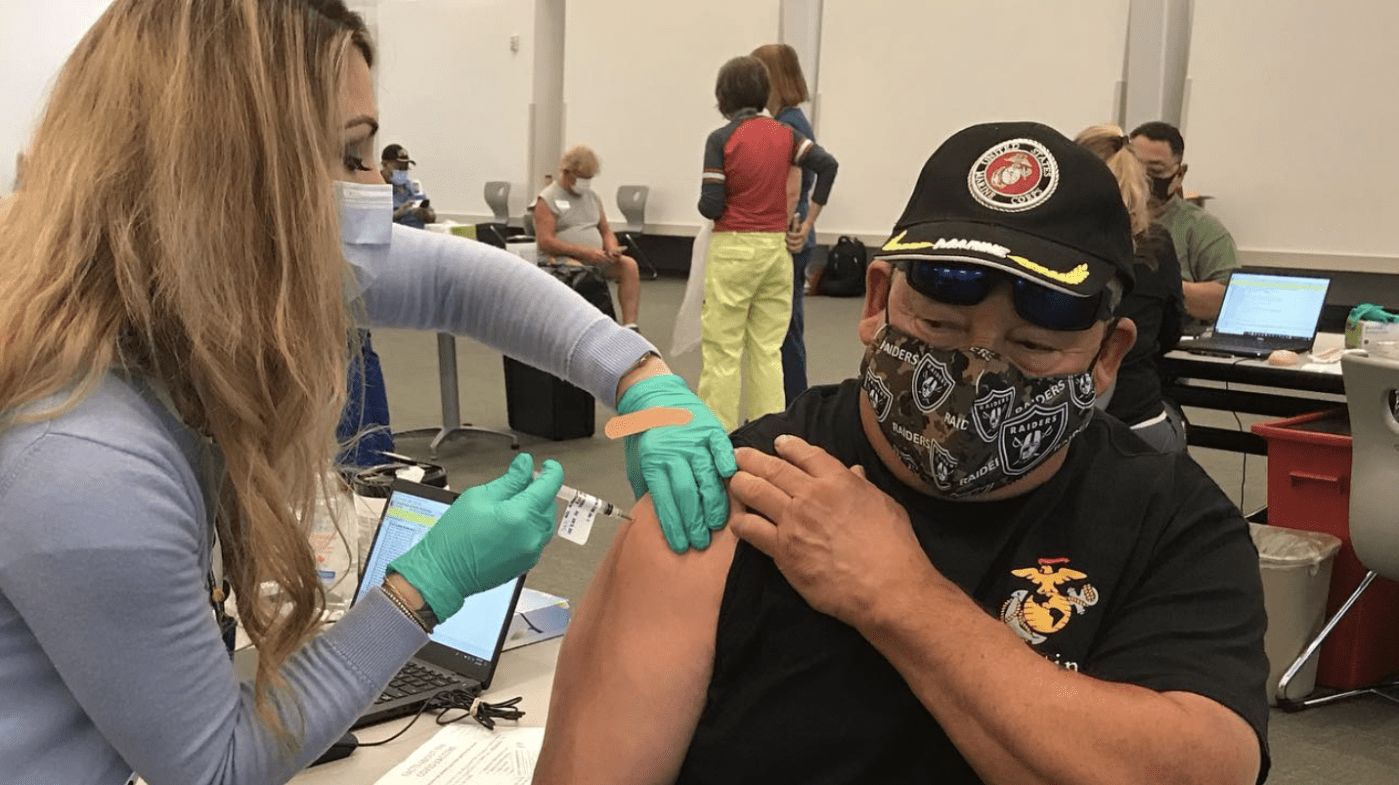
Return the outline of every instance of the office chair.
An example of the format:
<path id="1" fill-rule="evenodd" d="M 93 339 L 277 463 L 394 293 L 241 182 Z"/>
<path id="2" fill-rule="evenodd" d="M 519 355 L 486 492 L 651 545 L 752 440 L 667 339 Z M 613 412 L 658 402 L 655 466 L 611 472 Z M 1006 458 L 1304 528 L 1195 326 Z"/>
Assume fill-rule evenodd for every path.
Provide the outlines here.
<path id="1" fill-rule="evenodd" d="M 618 207 L 626 221 L 626 225 L 615 234 L 633 249 L 639 262 L 644 263 L 650 272 L 650 279 L 655 280 L 658 276 L 658 272 L 645 253 L 640 243 L 640 236 L 644 233 L 645 217 L 645 207 L 650 188 L 643 185 L 632 186 L 624 185 L 618 188 L 617 197 Z"/>
<path id="2" fill-rule="evenodd" d="M 509 235 L 509 197 L 511 186 L 507 181 L 492 181 L 486 183 L 484 189 L 484 198 L 493 213 L 493 221 L 476 224 L 476 240 L 505 249 Z"/>
<path id="3" fill-rule="evenodd" d="M 1368 686 L 1305 700 L 1286 699 L 1287 685 L 1321 646 L 1325 639 L 1378 577 L 1399 581 L 1399 508 L 1393 503 L 1399 482 L 1399 361 L 1360 354 L 1345 354 L 1341 361 L 1352 432 L 1352 467 L 1349 503 L 1349 535 L 1357 558 L 1367 571 L 1357 588 L 1287 670 L 1278 684 L 1278 707 L 1295 711 L 1364 694 L 1374 694 L 1399 704 L 1399 697 L 1389 692 L 1399 687 L 1399 677 Z"/>
<path id="4" fill-rule="evenodd" d="M 490 181 L 485 184 L 484 193 L 485 201 L 492 210 L 494 215 L 494 222 L 501 224 L 508 225 L 509 219 L 509 199 L 511 184 L 505 181 Z"/>

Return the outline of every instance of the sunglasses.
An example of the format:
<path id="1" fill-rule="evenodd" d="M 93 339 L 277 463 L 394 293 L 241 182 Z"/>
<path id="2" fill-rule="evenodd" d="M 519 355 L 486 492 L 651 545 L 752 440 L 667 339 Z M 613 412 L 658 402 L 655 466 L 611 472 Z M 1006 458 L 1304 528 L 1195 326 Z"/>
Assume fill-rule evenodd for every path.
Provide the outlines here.
<path id="1" fill-rule="evenodd" d="M 1109 316 L 1110 299 L 1105 290 L 1091 296 L 1078 296 L 1060 292 L 1022 278 L 980 266 L 953 262 L 904 260 L 893 263 L 896 269 L 902 269 L 911 287 L 922 295 L 939 302 L 952 305 L 974 305 L 983 301 L 1000 281 L 1007 278 L 1012 281 L 1012 299 L 1015 311 L 1024 320 L 1040 327 L 1058 331 L 1080 331 Z"/>

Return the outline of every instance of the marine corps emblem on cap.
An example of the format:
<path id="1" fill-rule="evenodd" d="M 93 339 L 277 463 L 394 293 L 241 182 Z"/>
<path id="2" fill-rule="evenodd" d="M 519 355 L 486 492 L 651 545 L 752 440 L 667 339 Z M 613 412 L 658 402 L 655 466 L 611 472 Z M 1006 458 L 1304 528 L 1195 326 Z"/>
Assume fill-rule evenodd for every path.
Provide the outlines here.
<path id="1" fill-rule="evenodd" d="M 968 176 L 968 187 L 973 197 L 981 204 L 988 208 L 1005 212 L 1019 212 L 1030 209 L 1043 202 L 1053 194 L 1059 182 L 1058 164 L 1045 146 L 1039 142 L 1028 138 L 1017 138 L 1000 143 L 984 152 L 973 165 Z"/>

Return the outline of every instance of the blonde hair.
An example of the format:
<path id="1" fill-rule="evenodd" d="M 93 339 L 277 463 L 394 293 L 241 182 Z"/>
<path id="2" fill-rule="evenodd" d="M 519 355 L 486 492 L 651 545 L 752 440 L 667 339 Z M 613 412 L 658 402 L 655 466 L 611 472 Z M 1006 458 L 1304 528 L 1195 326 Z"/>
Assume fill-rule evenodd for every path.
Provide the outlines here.
<path id="1" fill-rule="evenodd" d="M 1075 142 L 1087 148 L 1104 161 L 1117 180 L 1124 203 L 1128 211 L 1134 236 L 1138 236 L 1145 232 L 1152 222 L 1152 215 L 1149 203 L 1149 189 L 1146 170 L 1134 153 L 1122 128 L 1111 124 L 1098 124 L 1086 128 L 1075 137 Z"/>
<path id="2" fill-rule="evenodd" d="M 7 279 L 0 291 L 0 428 L 57 417 L 82 402 L 114 367 L 164 388 L 185 424 L 211 438 L 226 461 L 215 514 L 223 563 L 239 603 L 241 622 L 259 651 L 256 688 L 258 714 L 288 748 L 296 743 L 268 697 L 283 685 L 277 669 L 318 630 L 324 595 L 304 526 L 320 480 L 335 453 L 334 428 L 344 401 L 352 325 L 345 289 L 351 276 L 341 251 L 333 177 L 341 159 L 342 83 L 352 51 L 373 59 L 363 22 L 338 0 L 117 0 L 82 40 L 63 68 L 27 153 L 25 180 L 0 224 L 0 255 Z M 36 411 L 34 404 L 56 393 L 62 402 Z M 277 586 L 277 605 L 258 590 L 267 583 Z"/>
<path id="3" fill-rule="evenodd" d="M 601 168 L 599 159 L 591 148 L 585 145 L 575 145 L 566 151 L 560 159 L 560 171 L 567 170 L 572 172 L 576 175 L 582 176 L 580 172 L 588 172 L 588 177 L 596 176 Z"/>
<path id="4" fill-rule="evenodd" d="M 768 44 L 757 48 L 750 54 L 762 61 L 767 68 L 769 79 L 769 96 L 766 108 L 774 115 L 783 108 L 796 107 L 810 98 L 807 84 L 802 73 L 799 57 L 792 46 L 785 44 Z"/>

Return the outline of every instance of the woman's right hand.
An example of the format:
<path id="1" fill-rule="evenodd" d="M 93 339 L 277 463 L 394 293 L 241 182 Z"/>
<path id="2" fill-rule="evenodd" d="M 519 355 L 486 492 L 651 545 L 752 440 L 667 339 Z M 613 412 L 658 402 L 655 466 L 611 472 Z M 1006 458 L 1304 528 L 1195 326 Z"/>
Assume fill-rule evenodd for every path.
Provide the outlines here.
<path id="1" fill-rule="evenodd" d="M 527 453 L 518 454 L 504 475 L 488 483 L 475 486 L 462 493 L 419 543 L 389 564 L 389 571 L 399 573 L 421 594 L 440 622 L 458 612 L 465 598 L 507 582 L 535 565 L 553 533 L 556 512 L 555 497 L 563 483 L 563 468 L 554 460 L 545 460 L 539 478 L 533 478 L 533 459 Z"/>

